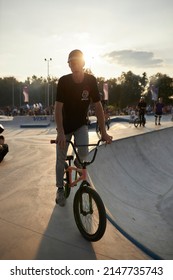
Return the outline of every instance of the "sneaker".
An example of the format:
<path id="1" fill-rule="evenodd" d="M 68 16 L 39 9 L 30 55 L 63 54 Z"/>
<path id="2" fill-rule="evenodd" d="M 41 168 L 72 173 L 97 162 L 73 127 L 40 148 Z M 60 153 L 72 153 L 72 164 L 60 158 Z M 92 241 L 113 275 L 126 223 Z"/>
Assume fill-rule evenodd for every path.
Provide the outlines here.
<path id="1" fill-rule="evenodd" d="M 64 193 L 64 189 L 58 189 L 56 196 L 56 201 L 55 199 L 56 203 L 57 204 L 58 204 L 63 207 L 64 205 L 65 207 L 66 199 Z"/>

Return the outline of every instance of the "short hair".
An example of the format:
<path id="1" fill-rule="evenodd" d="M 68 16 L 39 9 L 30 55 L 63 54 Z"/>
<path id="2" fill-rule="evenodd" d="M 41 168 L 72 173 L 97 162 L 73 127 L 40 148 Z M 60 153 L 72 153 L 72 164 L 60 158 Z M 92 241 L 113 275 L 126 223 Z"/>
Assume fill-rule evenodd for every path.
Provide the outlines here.
<path id="1" fill-rule="evenodd" d="M 82 52 L 83 51 L 81 51 L 77 49 L 76 49 L 72 51 L 71 51 L 68 57 L 68 63 L 73 60 L 76 59 L 81 59 L 84 63 L 84 56 Z"/>

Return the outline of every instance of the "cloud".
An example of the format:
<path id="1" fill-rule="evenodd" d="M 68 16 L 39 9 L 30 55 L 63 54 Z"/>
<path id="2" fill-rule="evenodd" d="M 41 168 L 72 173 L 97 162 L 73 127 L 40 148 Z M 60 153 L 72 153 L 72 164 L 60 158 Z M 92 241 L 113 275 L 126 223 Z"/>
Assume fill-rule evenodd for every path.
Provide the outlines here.
<path id="1" fill-rule="evenodd" d="M 143 51 L 125 50 L 122 50 L 118 51 L 113 51 L 105 54 L 102 56 L 107 58 L 109 62 L 113 63 L 117 63 L 124 66 L 128 66 L 141 68 L 146 67 L 157 67 L 162 66 L 163 60 L 154 58 L 154 54 L 151 52 Z"/>

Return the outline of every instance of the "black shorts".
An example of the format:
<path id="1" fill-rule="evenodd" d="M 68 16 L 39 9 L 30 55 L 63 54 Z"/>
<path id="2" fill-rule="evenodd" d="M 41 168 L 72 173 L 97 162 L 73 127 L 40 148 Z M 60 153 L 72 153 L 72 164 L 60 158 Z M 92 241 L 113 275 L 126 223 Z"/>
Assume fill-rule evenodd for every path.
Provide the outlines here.
<path id="1" fill-rule="evenodd" d="M 162 112 L 156 112 L 155 115 L 155 117 L 159 117 L 160 116 L 161 117 L 162 116 Z"/>

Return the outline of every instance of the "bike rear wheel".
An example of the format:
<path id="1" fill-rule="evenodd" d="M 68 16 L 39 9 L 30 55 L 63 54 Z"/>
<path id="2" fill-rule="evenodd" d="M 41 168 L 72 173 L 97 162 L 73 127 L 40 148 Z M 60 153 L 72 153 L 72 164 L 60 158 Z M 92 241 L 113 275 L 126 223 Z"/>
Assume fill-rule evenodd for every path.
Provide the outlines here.
<path id="1" fill-rule="evenodd" d="M 66 161 L 65 163 L 64 174 L 64 179 L 63 177 L 64 183 L 64 194 L 66 199 L 69 197 L 71 189 L 69 186 L 69 173 L 67 169 L 68 169 L 68 165 Z"/>
<path id="2" fill-rule="evenodd" d="M 100 197 L 96 191 L 88 186 L 83 186 L 78 189 L 78 190 L 75 195 L 74 199 L 73 208 L 74 215 L 76 224 L 80 232 L 86 240 L 93 242 L 97 241 L 102 238 L 105 232 L 106 228 L 106 213 L 104 205 Z"/>

